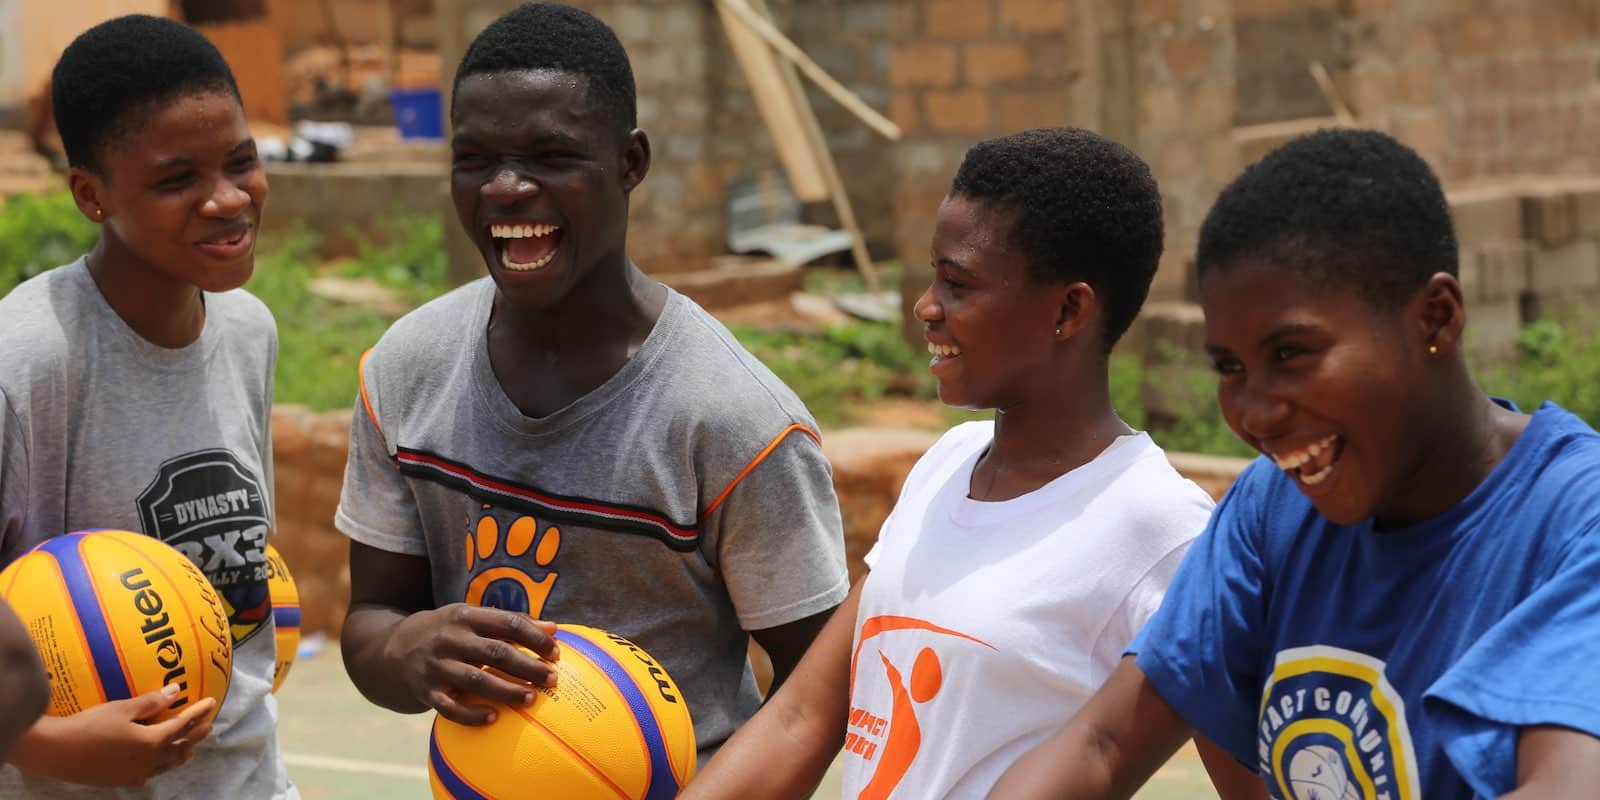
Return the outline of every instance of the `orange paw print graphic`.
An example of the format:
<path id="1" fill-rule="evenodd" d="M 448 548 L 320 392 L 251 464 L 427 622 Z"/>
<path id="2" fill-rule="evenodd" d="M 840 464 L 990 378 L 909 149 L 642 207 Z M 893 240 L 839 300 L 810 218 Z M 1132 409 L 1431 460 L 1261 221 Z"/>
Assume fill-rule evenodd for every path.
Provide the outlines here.
<path id="1" fill-rule="evenodd" d="M 559 575 L 551 569 L 561 546 L 561 531 L 551 524 L 541 531 L 538 521 L 530 516 L 517 516 L 507 525 L 503 525 L 491 506 L 485 506 L 475 522 L 469 522 L 465 538 L 465 564 L 470 576 L 464 601 L 469 604 L 520 612 L 539 617 Z M 536 579 L 531 572 L 542 573 Z"/>

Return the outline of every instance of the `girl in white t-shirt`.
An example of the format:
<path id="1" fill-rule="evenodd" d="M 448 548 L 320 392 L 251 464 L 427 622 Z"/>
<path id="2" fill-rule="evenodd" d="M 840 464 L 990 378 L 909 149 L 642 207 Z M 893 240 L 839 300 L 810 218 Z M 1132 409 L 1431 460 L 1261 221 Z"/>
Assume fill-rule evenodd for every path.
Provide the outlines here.
<path id="1" fill-rule="evenodd" d="M 1159 447 L 1119 419 L 1109 398 L 1108 355 L 1146 298 L 1163 247 L 1160 193 L 1147 165 L 1126 148 L 1082 129 L 1049 127 L 986 141 L 969 150 L 938 213 L 931 247 L 935 279 L 917 303 L 943 402 L 957 407 L 996 410 L 994 421 L 963 424 L 946 433 L 913 468 L 867 562 L 872 571 L 853 590 L 782 689 L 722 748 L 684 798 L 808 798 L 842 747 L 844 796 L 851 799 L 983 797 L 1009 765 L 1069 719 L 1113 670 L 1125 647 L 1157 607 L 1186 550 L 1208 519 L 1212 499 L 1170 467 Z M 1201 743 L 1213 779 L 1228 797 L 1258 797 L 1259 787 L 1239 765 Z"/>

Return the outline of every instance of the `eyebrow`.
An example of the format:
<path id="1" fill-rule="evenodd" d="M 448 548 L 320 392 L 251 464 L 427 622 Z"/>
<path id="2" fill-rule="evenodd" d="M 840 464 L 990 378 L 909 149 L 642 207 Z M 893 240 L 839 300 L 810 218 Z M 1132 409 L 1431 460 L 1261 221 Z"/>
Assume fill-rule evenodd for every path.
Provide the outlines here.
<path id="1" fill-rule="evenodd" d="M 1257 344 L 1257 349 L 1266 349 L 1278 340 L 1300 334 L 1313 334 L 1320 333 L 1324 330 L 1321 326 L 1305 323 L 1288 323 L 1272 330 L 1260 338 Z M 1207 343 L 1202 346 L 1204 350 L 1211 358 L 1234 355 L 1231 349 L 1215 344 Z"/>
<path id="2" fill-rule="evenodd" d="M 972 270 L 968 268 L 958 260 L 954 258 L 946 256 L 934 260 L 935 266 L 943 266 L 953 270 L 965 276 L 971 276 L 975 274 Z"/>
<path id="3" fill-rule="evenodd" d="M 159 172 L 178 167 L 191 165 L 195 159 L 185 156 L 175 156 L 158 161 L 152 169 Z M 227 156 L 232 156 L 247 148 L 256 145 L 253 137 L 241 141 L 228 151 Z"/>
<path id="4" fill-rule="evenodd" d="M 566 133 L 558 131 L 548 131 L 540 134 L 531 141 L 530 146 L 535 147 L 554 145 L 581 147 L 585 141 Z M 452 136 L 452 146 L 479 147 L 484 146 L 480 141 L 470 135 L 458 133 Z"/>

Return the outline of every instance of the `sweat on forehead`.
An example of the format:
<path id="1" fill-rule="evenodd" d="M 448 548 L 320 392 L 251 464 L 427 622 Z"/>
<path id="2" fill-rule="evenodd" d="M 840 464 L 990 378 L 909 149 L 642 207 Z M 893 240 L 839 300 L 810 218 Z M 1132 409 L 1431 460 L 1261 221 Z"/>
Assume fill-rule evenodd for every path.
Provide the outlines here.
<path id="1" fill-rule="evenodd" d="M 176 98 L 206 92 L 223 92 L 238 100 L 240 95 L 232 72 L 218 50 L 196 30 L 173 20 L 145 15 L 127 15 L 91 27 L 67 46 L 51 74 L 51 99 L 56 126 L 71 166 L 95 167 L 98 155 L 108 142 L 127 133 L 146 113 Z"/>
<path id="2" fill-rule="evenodd" d="M 581 10 L 554 3 L 527 3 L 497 18 L 472 41 L 457 68 L 453 81 L 452 98 L 457 94 L 464 80 L 477 75 L 526 71 L 548 71 L 568 73 L 587 80 L 587 96 L 625 131 L 637 127 L 636 88 L 627 53 L 611 28 L 597 18 Z"/>

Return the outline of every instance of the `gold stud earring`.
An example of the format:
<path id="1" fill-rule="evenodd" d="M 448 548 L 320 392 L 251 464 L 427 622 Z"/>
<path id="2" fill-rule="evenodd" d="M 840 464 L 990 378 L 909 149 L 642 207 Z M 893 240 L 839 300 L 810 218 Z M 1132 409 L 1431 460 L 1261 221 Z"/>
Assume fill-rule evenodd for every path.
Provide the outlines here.
<path id="1" fill-rule="evenodd" d="M 1428 351 L 1430 355 L 1435 355 L 1438 353 L 1438 349 L 1436 345 L 1429 345 Z"/>
<path id="2" fill-rule="evenodd" d="M 96 208 L 94 212 L 96 219 L 101 219 L 104 215 L 104 211 L 100 208 Z"/>
<path id="3" fill-rule="evenodd" d="M 1055 329 L 1055 335 L 1058 336 L 1062 335 L 1062 328 L 1059 327 Z"/>

